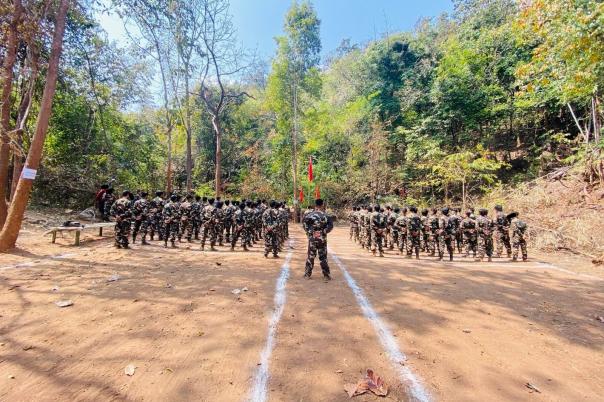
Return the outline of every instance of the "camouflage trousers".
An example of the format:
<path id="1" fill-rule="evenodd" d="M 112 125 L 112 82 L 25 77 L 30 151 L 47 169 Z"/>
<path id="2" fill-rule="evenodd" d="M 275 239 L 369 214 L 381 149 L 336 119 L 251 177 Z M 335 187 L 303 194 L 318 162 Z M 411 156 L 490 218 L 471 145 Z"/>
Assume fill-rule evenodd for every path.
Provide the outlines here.
<path id="1" fill-rule="evenodd" d="M 479 233 L 477 237 L 477 257 L 480 259 L 484 258 L 485 255 L 490 258 L 493 253 L 493 239 L 491 234 L 485 234 Z"/>
<path id="2" fill-rule="evenodd" d="M 152 215 L 150 225 L 150 234 L 151 238 L 153 238 L 156 232 L 158 234 L 159 238 L 159 240 L 162 240 L 164 231 L 163 224 L 163 220 L 161 216 L 161 213 L 156 214 Z"/>
<path id="3" fill-rule="evenodd" d="M 389 249 L 392 250 L 393 250 L 395 246 L 398 247 L 399 241 L 399 236 L 400 238 L 399 231 L 397 230 L 391 230 L 390 233 L 390 240 Z"/>
<path id="4" fill-rule="evenodd" d="M 386 234 L 384 230 L 381 234 L 376 230 L 374 230 L 372 234 L 371 251 L 374 252 L 379 251 L 380 254 L 384 253 L 383 252 L 384 243 L 386 240 Z"/>
<path id="5" fill-rule="evenodd" d="M 496 246 L 495 252 L 497 257 L 501 256 L 503 252 L 504 246 L 506 250 L 508 257 L 511 255 L 512 249 L 510 241 L 510 236 L 508 230 L 499 230 L 499 229 L 495 231 L 494 235 Z"/>
<path id="6" fill-rule="evenodd" d="M 464 241 L 463 243 L 463 232 L 462 234 L 461 230 L 458 230 L 455 235 L 455 242 L 457 249 L 458 253 L 462 253 Z"/>
<path id="7" fill-rule="evenodd" d="M 114 232 L 116 245 L 124 247 L 128 247 L 129 241 L 129 236 L 131 228 L 131 221 L 128 219 L 123 219 L 117 223 L 116 221 Z"/>
<path id="8" fill-rule="evenodd" d="M 227 219 L 227 222 L 225 222 L 224 226 L 225 240 L 228 244 L 231 240 L 231 237 L 233 229 L 233 225 L 231 221 Z"/>
<path id="9" fill-rule="evenodd" d="M 405 250 L 406 252 L 407 247 L 408 237 L 406 231 L 405 233 L 397 232 L 397 247 L 399 252 L 401 253 Z"/>
<path id="10" fill-rule="evenodd" d="M 419 233 L 410 233 L 410 234 L 407 239 L 407 255 L 411 257 L 414 253 L 418 259 L 419 258 L 420 246 L 421 234 Z"/>
<path id="11" fill-rule="evenodd" d="M 324 240 L 319 240 L 309 239 L 308 247 L 307 256 L 305 267 L 305 276 L 311 277 L 314 265 L 314 261 L 318 253 L 321 268 L 324 275 L 330 275 L 330 270 L 327 259 L 327 244 Z"/>
<path id="12" fill-rule="evenodd" d="M 351 240 L 355 240 L 356 242 L 355 237 L 357 236 L 358 230 L 358 226 L 353 224 L 350 225 L 349 234 L 349 239 Z"/>
<path id="13" fill-rule="evenodd" d="M 201 221 L 198 219 L 193 219 L 191 223 L 192 230 L 194 235 L 194 239 L 197 240 L 199 239 L 199 235 L 201 227 Z"/>
<path id="14" fill-rule="evenodd" d="M 445 249 L 449 255 L 450 259 L 454 258 L 453 257 L 455 243 L 455 237 L 449 234 L 443 233 L 444 234 L 439 234 L 437 239 L 438 243 L 438 254 L 440 259 L 442 259 L 444 255 Z"/>
<path id="15" fill-rule="evenodd" d="M 465 255 L 467 258 L 470 254 L 471 251 L 472 253 L 475 258 L 477 251 L 477 238 L 476 233 L 465 232 L 463 236 L 464 243 Z"/>
<path id="16" fill-rule="evenodd" d="M 425 252 L 430 252 L 430 232 L 422 231 L 421 236 L 421 250 Z"/>
<path id="17" fill-rule="evenodd" d="M 145 239 L 148 232 L 150 224 L 149 219 L 147 216 L 143 216 L 139 219 L 135 219 L 133 222 L 132 226 L 132 230 L 133 238 L 135 238 L 140 231 Z"/>
<path id="18" fill-rule="evenodd" d="M 274 230 L 265 230 L 263 235 L 265 246 L 265 251 L 264 253 L 266 257 L 269 253 L 273 253 L 274 256 L 277 256 L 278 252 L 278 245 L 277 232 Z"/>
<path id="19" fill-rule="evenodd" d="M 233 230 L 231 242 L 231 247 L 235 247 L 236 244 L 238 240 L 241 240 L 241 246 L 243 247 L 247 247 L 249 239 L 249 235 L 244 225 L 240 226 L 234 225 Z"/>
<path id="20" fill-rule="evenodd" d="M 186 233 L 186 239 L 191 242 L 193 235 L 193 225 L 191 220 L 187 219 L 181 219 L 178 236 L 178 238 L 179 242 Z"/>
<path id="21" fill-rule="evenodd" d="M 372 236 L 371 229 L 367 227 L 366 229 L 365 227 L 364 240 L 363 246 L 368 250 L 372 249 L 371 248 L 372 240 Z"/>
<path id="22" fill-rule="evenodd" d="M 202 250 L 205 247 L 206 241 L 209 237 L 209 242 L 211 247 L 213 248 L 216 244 L 217 235 L 216 230 L 216 225 L 210 222 L 206 222 L 205 224 L 204 222 L 202 229 L 201 242 L 201 246 Z"/>
<path id="23" fill-rule="evenodd" d="M 520 250 L 522 254 L 522 258 L 523 260 L 527 260 L 528 256 L 527 251 L 527 246 L 526 241 L 523 236 L 514 235 L 513 237 L 512 235 L 513 254 L 512 255 L 513 259 L 518 259 L 518 252 L 520 248 Z"/>
<path id="24" fill-rule="evenodd" d="M 163 239 L 166 245 L 169 240 L 173 243 L 176 241 L 176 238 L 179 232 L 179 222 L 175 220 L 164 220 L 164 230 Z"/>

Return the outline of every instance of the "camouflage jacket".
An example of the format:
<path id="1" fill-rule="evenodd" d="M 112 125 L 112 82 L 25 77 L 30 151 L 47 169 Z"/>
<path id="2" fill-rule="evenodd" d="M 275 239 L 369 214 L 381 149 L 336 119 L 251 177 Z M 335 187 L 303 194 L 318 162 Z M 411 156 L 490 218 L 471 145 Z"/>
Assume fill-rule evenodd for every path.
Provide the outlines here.
<path id="1" fill-rule="evenodd" d="M 162 213 L 163 218 L 165 223 L 169 223 L 177 221 L 180 219 L 180 205 L 178 202 L 168 201 L 164 206 Z"/>
<path id="2" fill-rule="evenodd" d="M 130 200 L 126 198 L 120 198 L 111 205 L 110 210 L 110 215 L 120 220 L 131 218 Z"/>
<path id="3" fill-rule="evenodd" d="M 303 225 L 304 229 L 307 234 L 308 238 L 314 241 L 320 241 L 325 242 L 327 238 L 327 234 L 332 231 L 333 227 L 333 223 L 323 211 L 319 210 L 315 210 L 305 215 Z"/>
<path id="4" fill-rule="evenodd" d="M 493 221 L 486 216 L 479 215 L 476 219 L 476 223 L 478 231 L 478 233 L 484 236 L 491 236 L 493 232 Z"/>
<path id="5" fill-rule="evenodd" d="M 140 220 L 147 217 L 149 213 L 149 207 L 150 205 L 148 200 L 144 198 L 142 198 L 134 202 L 132 209 L 133 214 L 136 220 Z"/>
<path id="6" fill-rule="evenodd" d="M 150 207 L 150 213 L 155 214 L 161 214 L 165 203 L 165 200 L 158 196 L 151 200 L 149 207 Z"/>
<path id="7" fill-rule="evenodd" d="M 272 231 L 279 225 L 280 221 L 279 211 L 274 209 L 269 208 L 263 212 L 262 219 L 262 223 L 265 231 L 268 232 Z"/>

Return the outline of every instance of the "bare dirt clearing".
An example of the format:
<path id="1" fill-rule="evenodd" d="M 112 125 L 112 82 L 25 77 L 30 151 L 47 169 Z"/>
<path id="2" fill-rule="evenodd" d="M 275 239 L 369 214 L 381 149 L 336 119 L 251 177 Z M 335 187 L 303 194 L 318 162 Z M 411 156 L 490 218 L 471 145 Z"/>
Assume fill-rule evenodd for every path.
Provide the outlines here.
<path id="1" fill-rule="evenodd" d="M 108 240 L 84 243 L 80 248 L 71 246 L 71 238 L 52 246 L 47 239 L 39 239 L 33 230 L 21 238 L 19 251 L 0 257 L 0 401 L 106 400 L 171 400 L 240 401 L 248 397 L 267 336 L 267 322 L 274 305 L 275 285 L 288 250 L 278 259 L 264 259 L 258 245 L 249 252 L 199 252 L 197 243 L 168 251 L 158 244 L 126 250 L 114 250 Z M 604 391 L 604 324 L 595 317 L 604 315 L 604 282 L 598 268 L 580 268 L 588 277 L 555 269 L 573 269 L 572 262 L 555 266 L 533 262 L 515 265 L 502 261 L 479 264 L 463 260 L 443 263 L 428 259 L 417 262 L 390 253 L 384 258 L 373 258 L 347 240 L 346 228 L 337 228 L 330 237 L 330 247 L 359 285 L 408 358 L 403 364 L 419 377 L 434 400 L 599 400 Z M 310 282 L 302 279 L 306 243 L 300 230 L 294 229 L 290 277 L 285 288 L 287 296 L 269 366 L 268 398 L 273 401 L 347 401 L 343 386 L 362 377 L 366 368 L 372 368 L 391 385 L 389 400 L 407 400 L 409 394 L 337 265 L 330 259 L 334 280 L 324 284 L 318 271 Z M 54 304 L 60 300 L 72 300 L 74 306 L 61 308 Z M 137 367 L 132 377 L 123 372 L 129 363 Z M 376 400 L 375 396 L 365 395 L 354 398 L 359 401 Z M 230 291 L 247 287 L 238 297 Z M 540 394 L 526 387 L 526 382 L 536 386 Z"/>

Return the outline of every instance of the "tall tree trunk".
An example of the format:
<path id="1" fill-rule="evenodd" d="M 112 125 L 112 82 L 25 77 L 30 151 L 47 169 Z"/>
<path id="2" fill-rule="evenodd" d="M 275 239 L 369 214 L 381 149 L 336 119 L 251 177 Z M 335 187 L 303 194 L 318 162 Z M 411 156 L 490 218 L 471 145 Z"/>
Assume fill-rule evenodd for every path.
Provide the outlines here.
<path id="1" fill-rule="evenodd" d="M 2 70 L 2 92 L 0 96 L 1 107 L 0 114 L 0 215 L 0 228 L 4 225 L 7 215 L 7 184 L 9 170 L 10 148 L 10 139 L 9 135 L 10 127 L 10 116 L 11 104 L 10 100 L 13 80 L 13 71 L 16 58 L 18 39 L 18 30 L 22 15 L 22 4 L 21 0 L 14 0 L 14 4 L 13 17 L 9 26 L 6 38 L 6 53 Z"/>
<path id="2" fill-rule="evenodd" d="M 294 222 L 298 223 L 300 220 L 300 206 L 297 197 L 298 186 L 297 185 L 297 150 L 298 128 L 298 107 L 297 90 L 298 92 L 296 73 L 294 79 L 293 98 L 294 124 L 294 128 L 292 136 L 292 169 L 293 191 L 294 217 Z"/>
<path id="3" fill-rule="evenodd" d="M 66 21 L 66 17 L 69 6 L 70 0 L 61 0 L 56 18 L 48 69 L 34 136 L 28 154 L 25 167 L 36 171 L 39 166 L 52 108 L 52 104 L 55 92 Z M 31 179 L 20 178 L 18 185 L 8 212 L 6 221 L 0 234 L 0 252 L 4 252 L 15 246 L 33 183 Z"/>
<path id="4" fill-rule="evenodd" d="M 168 147 L 167 158 L 166 179 L 166 193 L 169 194 L 172 192 L 172 127 L 171 122 L 167 128 L 167 135 Z"/>
<path id="5" fill-rule="evenodd" d="M 188 75 L 189 69 L 188 64 L 186 68 L 187 73 L 187 77 L 185 79 L 185 119 L 186 141 L 186 187 L 187 193 L 190 193 L 192 188 L 192 143 L 191 116 L 190 103 L 189 84 L 189 80 Z"/>
<path id="6" fill-rule="evenodd" d="M 221 135 L 222 137 L 220 122 L 215 114 L 212 118 L 212 124 L 215 132 L 216 140 L 216 152 L 215 157 L 216 161 L 215 172 L 215 192 L 216 197 L 220 197 L 222 190 L 222 179 L 221 160 L 222 156 L 221 143 Z"/>

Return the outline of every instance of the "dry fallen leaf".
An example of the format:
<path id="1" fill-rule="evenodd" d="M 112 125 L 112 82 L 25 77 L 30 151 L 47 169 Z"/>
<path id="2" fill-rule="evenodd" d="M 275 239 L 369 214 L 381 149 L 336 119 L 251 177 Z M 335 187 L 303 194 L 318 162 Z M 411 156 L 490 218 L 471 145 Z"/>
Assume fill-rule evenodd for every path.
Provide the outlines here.
<path id="1" fill-rule="evenodd" d="M 359 395 L 363 394 L 369 391 L 378 396 L 386 396 L 388 393 L 388 387 L 385 382 L 370 369 L 368 369 L 365 377 L 357 382 L 357 384 L 347 384 L 344 388 L 348 394 L 350 398 Z"/>

